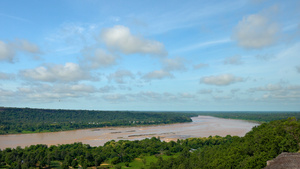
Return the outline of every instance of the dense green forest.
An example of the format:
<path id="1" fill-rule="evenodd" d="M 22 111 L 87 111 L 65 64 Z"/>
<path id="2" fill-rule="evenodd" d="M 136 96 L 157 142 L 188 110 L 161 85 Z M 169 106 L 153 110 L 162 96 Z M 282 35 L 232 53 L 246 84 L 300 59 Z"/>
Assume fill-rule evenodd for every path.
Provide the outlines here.
<path id="1" fill-rule="evenodd" d="M 4 108 L 3 106 L 0 110 L 0 134 L 24 133 L 47 132 L 91 128 L 110 126 L 129 126 L 140 125 L 161 124 L 165 124 L 186 122 L 190 122 L 192 121 L 190 117 L 197 115 L 193 113 L 179 113 L 165 112 L 161 113 L 157 112 L 145 112 L 123 111 L 99 111 L 77 110 L 64 110 L 42 109 L 20 108 Z"/>
<path id="2" fill-rule="evenodd" d="M 197 113 L 199 115 L 204 115 L 217 117 L 221 118 L 236 119 L 248 120 L 260 122 L 268 122 L 276 120 L 286 119 L 290 117 L 295 117 L 298 119 L 300 119 L 300 112 L 271 112 L 273 111 L 265 112 L 224 112 L 220 111 L 222 112 L 194 112 Z"/>
<path id="3" fill-rule="evenodd" d="M 76 168 L 80 166 L 84 168 L 92 167 L 103 168 L 137 168 L 135 161 L 139 160 L 142 161 L 140 168 L 149 168 L 154 169 L 159 168 L 176 168 L 180 169 L 199 168 L 262 168 L 266 165 L 266 161 L 272 159 L 282 152 L 295 152 L 299 151 L 300 135 L 300 122 L 293 118 L 289 118 L 285 120 L 272 121 L 268 123 L 264 123 L 254 128 L 243 137 L 231 136 L 222 137 L 218 136 L 203 138 L 189 138 L 189 139 L 167 142 L 162 141 L 158 138 L 145 139 L 140 141 L 129 141 L 121 140 L 117 142 L 112 140 L 108 142 L 103 146 L 95 147 L 80 143 L 52 146 L 48 147 L 45 145 L 34 145 L 24 148 L 18 147 L 14 149 L 8 148 L 0 151 L 0 167 L 15 168 L 21 168 L 38 167 L 42 168 L 55 167 L 67 168 L 71 167 Z"/>
<path id="4" fill-rule="evenodd" d="M 267 122 L 275 120 L 285 119 L 289 117 L 295 117 L 300 119 L 300 112 L 187 112 L 161 112 L 115 111 L 98 111 L 82 110 L 42 109 L 20 108 L 12 108 L 0 107 L 0 134 L 32 133 L 45 132 L 49 132 L 69 130 L 101 127 L 110 126 L 129 126 L 144 125 L 165 124 L 187 122 L 192 122 L 191 117 L 199 115 L 205 115 L 223 118 L 250 120 L 262 122 Z"/>

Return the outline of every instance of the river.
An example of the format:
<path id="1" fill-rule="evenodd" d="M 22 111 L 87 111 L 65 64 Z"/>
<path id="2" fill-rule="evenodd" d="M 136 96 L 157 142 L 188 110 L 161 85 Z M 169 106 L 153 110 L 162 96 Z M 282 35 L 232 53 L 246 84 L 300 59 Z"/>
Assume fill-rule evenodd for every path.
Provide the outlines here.
<path id="1" fill-rule="evenodd" d="M 164 125 L 129 127 L 111 127 L 92 129 L 87 129 L 67 131 L 46 133 L 23 134 L 1 135 L 0 138 L 0 148 L 3 149 L 9 147 L 14 148 L 18 146 L 23 147 L 38 144 L 56 145 L 59 144 L 68 144 L 76 142 L 81 142 L 85 144 L 89 144 L 92 146 L 102 146 L 106 142 L 112 140 L 139 140 L 159 136 L 161 140 L 168 141 L 180 139 L 184 139 L 194 137 L 207 137 L 211 135 L 213 136 L 217 135 L 222 136 L 230 135 L 235 136 L 243 136 L 255 126 L 260 125 L 257 123 L 240 120 L 225 119 L 207 116 L 192 117 L 193 122 L 187 123 L 181 123 Z"/>

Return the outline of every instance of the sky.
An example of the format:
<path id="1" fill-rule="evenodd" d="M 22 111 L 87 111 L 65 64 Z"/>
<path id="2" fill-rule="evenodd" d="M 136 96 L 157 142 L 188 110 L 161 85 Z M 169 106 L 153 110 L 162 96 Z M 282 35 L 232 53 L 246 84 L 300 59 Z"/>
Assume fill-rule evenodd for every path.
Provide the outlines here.
<path id="1" fill-rule="evenodd" d="M 114 110 L 177 111 L 300 111 L 300 0 L 239 0 L 235 1 L 229 0 L 218 1 L 214 0 L 167 1 L 145 0 L 112 1 L 92 0 L 0 0 L 0 106 L 61 109 Z"/>

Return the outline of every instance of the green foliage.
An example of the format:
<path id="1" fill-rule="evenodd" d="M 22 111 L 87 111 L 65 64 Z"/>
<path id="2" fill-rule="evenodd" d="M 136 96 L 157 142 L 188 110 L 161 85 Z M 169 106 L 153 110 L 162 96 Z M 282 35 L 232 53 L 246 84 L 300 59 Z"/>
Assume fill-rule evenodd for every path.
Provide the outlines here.
<path id="1" fill-rule="evenodd" d="M 266 161 L 272 159 L 282 152 L 296 152 L 299 150 L 300 136 L 300 122 L 293 118 L 289 118 L 286 120 L 273 121 L 268 123 L 264 123 L 254 128 L 243 137 L 231 136 L 222 137 L 218 136 L 212 136 L 205 138 L 187 138 L 189 139 L 166 142 L 154 137 L 150 139 L 131 141 L 126 140 L 114 141 L 114 140 L 107 142 L 104 146 L 92 147 L 86 144 L 78 143 L 68 144 L 55 146 L 35 145 L 23 148 L 19 147 L 13 149 L 9 148 L 0 151 L 0 165 L 5 167 L 12 168 L 52 167 L 69 168 L 71 165 L 74 169 L 80 165 L 84 168 L 95 167 L 106 168 L 100 165 L 104 162 L 113 164 L 115 168 L 122 166 L 132 168 L 205 168 L 262 168 L 266 165 Z"/>
<path id="2" fill-rule="evenodd" d="M 143 125 L 164 124 L 184 122 L 190 122 L 192 121 L 190 117 L 197 115 L 193 113 L 177 113 L 165 112 L 161 113 L 157 112 L 145 112 L 123 111 L 99 111 L 77 110 L 63 110 L 41 109 L 19 108 L 0 108 L 0 134 L 25 133 L 52 132 L 56 131 L 71 130 L 89 128 L 93 128 L 111 126 L 130 126 Z"/>
<path id="3" fill-rule="evenodd" d="M 300 112 L 197 112 L 198 115 L 204 115 L 217 117 L 221 118 L 236 119 L 248 120 L 262 122 L 270 122 L 270 121 L 286 119 L 290 117 L 296 117 L 296 119 L 300 119 Z"/>
<path id="4" fill-rule="evenodd" d="M 160 161 L 152 165 L 150 168 L 223 168 L 261 168 L 265 167 L 267 161 L 274 158 L 282 152 L 296 152 L 299 150 L 300 134 L 300 122 L 295 119 L 297 118 L 290 118 L 286 120 L 274 121 L 267 123 L 263 123 L 262 125 L 255 127 L 243 137 L 233 137 L 227 136 L 227 141 L 218 143 L 218 139 L 215 140 L 214 145 L 204 145 L 199 149 L 190 153 L 185 148 L 181 153 L 178 158 Z"/>
<path id="5" fill-rule="evenodd" d="M 155 162 L 161 158 L 163 159 L 168 158 L 172 155 L 177 154 L 183 150 L 182 156 L 186 158 L 190 156 L 189 150 L 193 148 L 198 148 L 204 145 L 215 145 L 230 141 L 232 136 L 224 137 L 215 136 L 217 137 L 201 138 L 195 138 L 184 140 L 179 140 L 176 142 L 172 141 L 167 143 L 167 142 L 162 141 L 158 138 L 145 139 L 140 141 L 135 141 L 121 140 L 117 142 L 113 140 L 108 142 L 103 146 L 95 147 L 91 147 L 88 145 L 80 143 L 68 144 L 48 147 L 45 145 L 33 145 L 23 149 L 19 147 L 15 149 L 7 148 L 0 152 L 1 162 L 11 166 L 15 166 L 18 164 L 13 162 L 16 161 L 21 160 L 25 163 L 21 164 L 28 168 L 35 167 L 39 164 L 41 166 L 49 166 L 53 167 L 58 166 L 62 168 L 67 168 L 70 166 L 76 167 L 79 163 L 84 168 L 95 166 L 98 166 L 105 161 L 109 161 L 115 165 L 121 163 L 125 165 L 137 158 L 143 156 L 140 161 L 141 167 L 150 165 L 151 162 Z M 169 156 L 160 154 L 165 154 L 167 151 Z M 157 159 L 155 156 L 161 157 Z M 134 164 L 129 164 L 134 167 Z"/>

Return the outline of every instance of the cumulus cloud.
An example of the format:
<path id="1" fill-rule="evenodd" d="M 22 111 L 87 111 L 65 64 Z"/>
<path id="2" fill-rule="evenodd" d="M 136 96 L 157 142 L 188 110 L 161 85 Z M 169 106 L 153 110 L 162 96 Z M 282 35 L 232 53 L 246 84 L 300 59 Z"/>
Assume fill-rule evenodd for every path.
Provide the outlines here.
<path id="1" fill-rule="evenodd" d="M 174 101 L 179 102 L 185 101 L 188 100 L 197 100 L 196 95 L 190 93 L 184 92 L 177 93 L 175 94 L 166 92 L 162 93 L 151 91 L 141 91 L 137 93 L 123 94 L 111 94 L 103 95 L 103 99 L 109 102 L 115 103 L 131 101 L 129 102 L 146 102 L 148 103 L 159 102 L 168 103 L 166 102 L 174 103 Z"/>
<path id="2" fill-rule="evenodd" d="M 148 80 L 161 79 L 159 80 L 166 78 L 172 78 L 173 76 L 169 71 L 161 70 L 155 70 L 157 71 L 153 71 L 146 74 L 142 77 L 143 79 Z"/>
<path id="3" fill-rule="evenodd" d="M 235 83 L 244 81 L 244 79 L 240 77 L 235 76 L 230 74 L 220 74 L 222 75 L 210 76 L 202 77 L 200 81 L 200 83 L 202 83 L 210 85 L 224 86 L 229 85 Z"/>
<path id="4" fill-rule="evenodd" d="M 192 94 L 185 92 L 181 93 L 179 93 L 179 97 L 185 99 L 194 99 L 196 96 Z"/>
<path id="5" fill-rule="evenodd" d="M 0 72 L 0 80 L 9 80 L 14 78 L 14 75 L 9 73 Z"/>
<path id="6" fill-rule="evenodd" d="M 273 84 L 269 84 L 269 85 L 261 87 L 253 88 L 251 88 L 247 91 L 254 92 L 258 91 L 261 92 L 263 94 L 262 97 L 263 100 L 271 100 L 269 99 L 281 100 L 288 101 L 286 100 L 293 101 L 299 101 L 300 97 L 300 86 L 298 85 L 285 85 Z"/>
<path id="7" fill-rule="evenodd" d="M 130 71 L 126 70 L 120 70 L 116 71 L 116 72 L 109 75 L 108 78 L 111 82 L 112 80 L 115 81 L 117 83 L 122 84 L 126 83 L 126 80 L 124 79 L 133 79 L 135 78 L 134 73 L 133 75 Z"/>
<path id="8" fill-rule="evenodd" d="M 241 60 L 241 56 L 240 55 L 236 55 L 231 57 L 225 58 L 224 63 L 225 64 L 235 65 L 239 65 L 243 63 Z"/>
<path id="9" fill-rule="evenodd" d="M 268 85 L 261 87 L 250 88 L 248 91 L 252 92 L 263 91 L 274 91 L 281 90 L 282 88 L 282 86 L 278 84 L 268 84 Z"/>
<path id="10" fill-rule="evenodd" d="M 55 64 L 54 64 L 43 66 L 38 67 L 34 69 L 29 69 L 20 71 L 20 74 L 25 78 L 30 79 L 47 82 L 68 82 L 84 80 L 91 78 L 88 72 L 84 71 L 78 64 L 72 63 L 66 63 L 65 65 Z"/>
<path id="11" fill-rule="evenodd" d="M 167 58 L 162 60 L 164 66 L 164 70 L 171 71 L 181 70 L 185 70 L 186 69 L 185 66 L 185 61 L 186 63 L 185 59 L 180 57 L 175 57 L 177 58 Z"/>
<path id="12" fill-rule="evenodd" d="M 195 65 L 192 67 L 196 70 L 197 69 L 201 69 L 209 66 L 207 65 L 209 64 L 200 63 Z"/>
<path id="13" fill-rule="evenodd" d="M 156 92 L 150 91 L 143 91 L 139 93 L 135 96 L 142 97 L 144 99 L 152 99 L 156 100 L 159 99 L 160 101 L 161 97 L 161 94 Z"/>
<path id="14" fill-rule="evenodd" d="M 0 41 L 0 61 L 7 61 L 12 63 L 14 61 L 15 53 L 15 52 L 11 44 L 8 44 L 2 41 Z"/>
<path id="15" fill-rule="evenodd" d="M 233 38 L 237 41 L 238 45 L 248 49 L 260 49 L 271 45 L 275 43 L 276 43 L 280 29 L 278 24 L 272 20 L 268 14 L 264 13 L 259 13 L 261 14 L 254 14 L 244 17 L 238 24 L 235 29 L 233 34 Z M 274 7 L 273 11 L 276 10 Z"/>
<path id="16" fill-rule="evenodd" d="M 33 54 L 39 54 L 41 53 L 40 48 L 36 45 L 24 39 L 17 39 L 15 43 L 16 43 L 17 48 L 18 48 L 23 51 Z"/>
<path id="17" fill-rule="evenodd" d="M 85 96 L 89 96 L 98 91 L 92 86 L 84 84 L 74 84 L 70 85 L 66 84 L 52 84 L 54 85 L 46 84 L 35 84 L 35 85 L 27 87 L 19 87 L 17 92 L 20 94 L 18 95 L 23 97 L 22 98 L 27 100 L 30 99 L 34 101 L 46 102 L 54 100 L 59 100 L 64 99 L 81 97 Z"/>
<path id="18" fill-rule="evenodd" d="M 84 58 L 82 61 L 83 66 L 89 69 L 95 69 L 108 67 L 116 64 L 117 57 L 111 54 L 106 53 L 103 49 L 94 49 L 86 48 L 88 49 L 84 49 L 82 52 L 84 56 Z"/>
<path id="19" fill-rule="evenodd" d="M 25 52 L 34 55 L 34 58 L 38 58 L 37 54 L 41 54 L 41 52 L 38 46 L 24 39 L 18 39 L 14 41 L 9 43 L 6 43 L 2 41 L 0 41 L 0 61 L 7 61 L 13 63 L 15 59 L 17 51 L 18 52 Z"/>
<path id="20" fill-rule="evenodd" d="M 153 40 L 148 40 L 138 36 L 134 35 L 131 34 L 130 29 L 126 27 L 121 25 L 118 25 L 111 28 L 109 28 L 102 30 L 100 37 L 102 41 L 106 44 L 108 48 L 119 51 L 126 54 L 135 54 L 133 53 L 149 54 L 163 56 L 167 55 L 167 53 L 163 44 L 157 41 Z"/>

